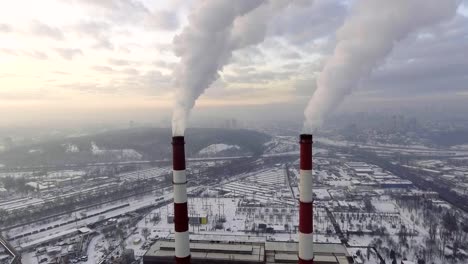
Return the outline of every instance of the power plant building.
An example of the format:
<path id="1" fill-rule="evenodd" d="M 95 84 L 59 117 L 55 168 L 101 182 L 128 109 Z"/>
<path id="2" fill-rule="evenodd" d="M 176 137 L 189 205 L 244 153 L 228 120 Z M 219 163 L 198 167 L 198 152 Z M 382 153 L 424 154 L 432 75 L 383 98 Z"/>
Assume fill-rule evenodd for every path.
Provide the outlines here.
<path id="1" fill-rule="evenodd" d="M 246 237 L 233 236 L 232 241 L 225 241 L 231 237 L 228 235 L 219 240 L 193 240 L 190 242 L 191 264 L 204 264 L 227 263 L 236 264 L 279 263 L 298 263 L 298 242 L 286 242 L 266 241 L 265 237 Z M 353 259 L 348 252 L 346 247 L 342 244 L 322 243 L 314 243 L 314 264 L 346 264 L 353 263 Z M 161 240 L 153 244 L 144 256 L 143 261 L 144 264 L 165 264 L 174 263 L 175 244 L 173 240 Z"/>

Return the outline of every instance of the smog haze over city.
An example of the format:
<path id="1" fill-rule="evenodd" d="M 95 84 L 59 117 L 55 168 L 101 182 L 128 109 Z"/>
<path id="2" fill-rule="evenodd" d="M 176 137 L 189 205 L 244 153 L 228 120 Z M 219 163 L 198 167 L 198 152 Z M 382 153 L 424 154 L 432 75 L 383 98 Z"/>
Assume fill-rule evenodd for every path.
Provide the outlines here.
<path id="1" fill-rule="evenodd" d="M 304 263 L 421 264 L 468 263 L 468 52 L 468 0 L 180 0 L 162 1 L 140 0 L 18 0 L 0 2 L 0 264 L 75 263 Z"/>

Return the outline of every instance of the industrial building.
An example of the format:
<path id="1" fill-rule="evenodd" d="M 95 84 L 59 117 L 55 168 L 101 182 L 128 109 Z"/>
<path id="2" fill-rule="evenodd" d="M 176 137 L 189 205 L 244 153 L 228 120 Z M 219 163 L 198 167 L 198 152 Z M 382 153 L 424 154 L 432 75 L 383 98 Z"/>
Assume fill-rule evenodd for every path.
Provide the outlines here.
<path id="1" fill-rule="evenodd" d="M 218 240 L 190 240 L 191 264 L 201 263 L 205 264 L 226 263 L 252 264 L 261 263 L 298 263 L 298 242 L 286 242 L 266 241 L 266 237 L 241 237 L 237 236 L 230 241 L 225 240 L 230 238 L 227 235 L 224 239 Z M 322 243 L 315 243 L 313 251 L 314 255 L 313 264 L 345 264 L 354 263 L 352 258 L 344 245 L 340 244 Z M 143 258 L 143 264 L 165 264 L 174 263 L 175 245 L 174 240 L 161 240 L 153 244 Z"/>

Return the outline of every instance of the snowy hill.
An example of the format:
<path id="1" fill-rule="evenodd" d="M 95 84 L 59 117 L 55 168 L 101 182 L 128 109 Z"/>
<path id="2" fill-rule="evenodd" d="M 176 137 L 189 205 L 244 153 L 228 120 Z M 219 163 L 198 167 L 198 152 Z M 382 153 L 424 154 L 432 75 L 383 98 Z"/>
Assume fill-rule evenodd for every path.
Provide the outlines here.
<path id="1" fill-rule="evenodd" d="M 208 146 L 199 151 L 198 154 L 201 156 L 213 156 L 221 154 L 232 154 L 238 152 L 242 148 L 237 145 L 217 144 L 212 144 Z"/>

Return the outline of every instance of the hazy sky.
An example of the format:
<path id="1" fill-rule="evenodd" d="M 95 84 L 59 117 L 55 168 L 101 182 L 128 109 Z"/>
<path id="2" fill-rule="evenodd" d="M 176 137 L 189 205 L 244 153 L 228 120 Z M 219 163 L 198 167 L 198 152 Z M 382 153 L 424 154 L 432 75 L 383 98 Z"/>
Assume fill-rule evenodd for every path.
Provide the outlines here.
<path id="1" fill-rule="evenodd" d="M 185 25 L 194 1 L 114 0 L 17 0 L 0 2 L 0 117 L 2 125 L 20 125 L 68 120 L 73 121 L 128 120 L 132 119 L 157 120 L 171 112 L 174 90 L 172 72 L 179 59 L 173 53 L 173 38 Z M 221 78 L 210 87 L 197 103 L 196 110 L 217 115 L 236 109 L 275 108 L 286 109 L 291 105 L 291 115 L 303 116 L 303 110 L 296 105 L 304 105 L 315 90 L 315 78 L 335 46 L 335 32 L 343 23 L 353 1 L 327 0 L 316 0 L 312 3 L 301 0 L 305 5 L 289 6 L 269 23 L 267 38 L 262 44 L 235 51 L 231 60 L 221 74 Z M 468 1 L 464 1 L 454 19 L 440 25 L 417 32 L 398 44 L 388 59 L 373 73 L 371 78 L 362 82 L 360 90 L 345 102 L 345 106 L 354 106 L 407 103 L 468 102 Z"/>

